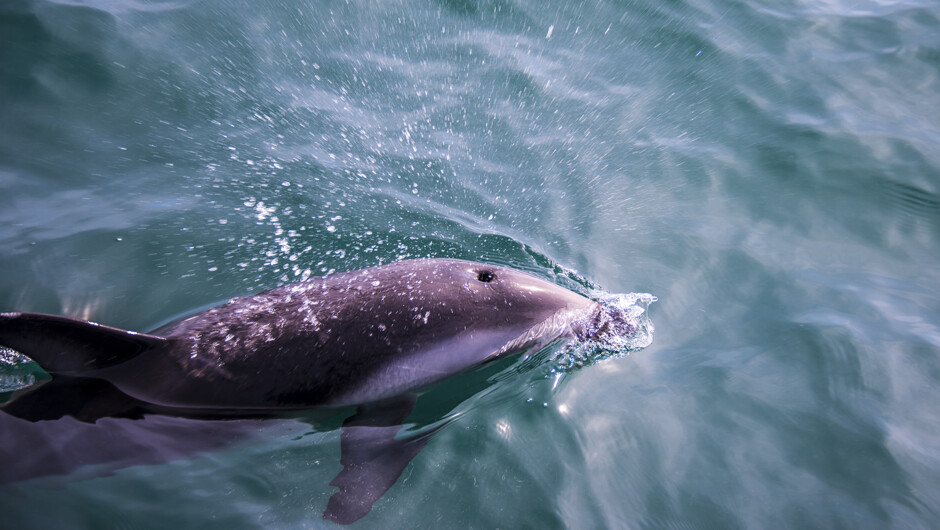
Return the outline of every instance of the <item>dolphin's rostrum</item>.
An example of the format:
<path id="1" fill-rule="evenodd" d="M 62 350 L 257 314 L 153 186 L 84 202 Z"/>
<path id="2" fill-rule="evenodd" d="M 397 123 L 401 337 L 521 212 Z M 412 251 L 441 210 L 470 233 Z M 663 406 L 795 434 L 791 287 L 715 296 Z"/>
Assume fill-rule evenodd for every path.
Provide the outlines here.
<path id="1" fill-rule="evenodd" d="M 345 524 L 363 517 L 430 437 L 396 439 L 396 435 L 415 402 L 411 392 L 479 364 L 563 338 L 586 339 L 611 327 L 599 305 L 592 300 L 529 274 L 509 268 L 453 259 L 425 259 L 408 261 L 316 278 L 228 302 L 145 335 L 62 317 L 23 313 L 0 313 L 0 344 L 27 355 L 56 379 L 99 380 L 160 414 L 208 414 L 233 415 L 315 408 L 357 406 L 358 411 L 344 422 L 341 442 L 343 471 L 330 483 L 340 488 L 330 500 L 323 517 Z"/>

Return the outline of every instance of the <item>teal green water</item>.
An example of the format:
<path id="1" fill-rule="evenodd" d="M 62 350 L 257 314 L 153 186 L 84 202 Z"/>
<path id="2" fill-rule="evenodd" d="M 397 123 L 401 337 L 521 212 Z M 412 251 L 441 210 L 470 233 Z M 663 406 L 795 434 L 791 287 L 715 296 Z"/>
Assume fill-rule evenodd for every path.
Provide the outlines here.
<path id="1" fill-rule="evenodd" d="M 141 331 L 222 300 L 316 275 L 415 257 L 455 257 L 512 265 L 576 289 L 652 293 L 660 299 L 649 309 L 656 331 L 651 347 L 552 379 L 538 368 L 465 376 L 426 395 L 414 422 L 454 415 L 359 526 L 371 528 L 937 528 L 940 518 L 940 6 L 930 1 L 638 2 L 276 2 L 5 0 L 0 8 L 0 310 L 59 313 Z M 274 435 L 162 464 L 133 466 L 99 478 L 21 482 L 0 488 L 1 526 L 114 528 L 318 527 L 339 466 L 337 422 L 322 428 Z"/>

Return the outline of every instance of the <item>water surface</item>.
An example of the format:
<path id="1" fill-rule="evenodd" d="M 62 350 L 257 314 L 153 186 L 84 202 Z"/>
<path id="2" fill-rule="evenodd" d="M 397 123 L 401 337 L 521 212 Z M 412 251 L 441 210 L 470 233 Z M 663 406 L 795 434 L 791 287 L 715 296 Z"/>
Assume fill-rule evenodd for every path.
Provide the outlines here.
<path id="1" fill-rule="evenodd" d="M 416 257 L 453 257 L 516 266 L 581 292 L 652 293 L 656 337 L 649 348 L 554 377 L 537 367 L 466 376 L 430 392 L 412 420 L 455 415 L 360 524 L 365 527 L 567 528 L 936 528 L 940 523 L 940 60 L 940 10 L 933 2 L 661 2 L 447 1 L 435 2 L 11 1 L 0 12 L 0 309 L 63 314 L 142 331 L 220 301 L 317 275 Z M 337 421 L 319 428 L 270 435 L 162 464 L 133 466 L 96 478 L 33 481 L 3 487 L 0 510 L 9 525 L 35 527 L 317 527 L 339 466 Z"/>

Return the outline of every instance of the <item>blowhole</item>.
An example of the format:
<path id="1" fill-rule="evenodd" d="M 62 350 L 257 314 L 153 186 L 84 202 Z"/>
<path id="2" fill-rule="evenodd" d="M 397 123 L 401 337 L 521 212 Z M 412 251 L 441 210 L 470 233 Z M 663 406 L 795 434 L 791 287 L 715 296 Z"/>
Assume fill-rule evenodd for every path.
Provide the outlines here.
<path id="1" fill-rule="evenodd" d="M 496 277 L 495 273 L 491 271 L 487 270 L 483 270 L 478 273 L 477 278 L 480 282 L 488 283 L 493 281 Z"/>

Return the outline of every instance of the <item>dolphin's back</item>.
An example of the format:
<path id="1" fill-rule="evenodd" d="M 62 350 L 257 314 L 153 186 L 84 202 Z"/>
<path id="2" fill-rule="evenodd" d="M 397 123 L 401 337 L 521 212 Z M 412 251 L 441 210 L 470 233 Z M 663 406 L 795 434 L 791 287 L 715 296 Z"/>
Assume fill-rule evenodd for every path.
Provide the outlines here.
<path id="1" fill-rule="evenodd" d="M 154 331 L 173 340 L 172 353 L 168 358 L 153 358 L 162 371 L 170 370 L 200 377 L 200 383 L 185 390 L 196 394 L 176 398 L 187 402 L 207 399 L 201 393 L 209 387 L 239 386 L 243 390 L 227 392 L 233 407 L 303 408 L 313 406 L 344 406 L 383 400 L 448 377 L 487 360 L 491 354 L 549 316 L 551 312 L 504 311 L 485 300 L 476 300 L 444 272 L 416 271 L 398 264 L 377 269 L 367 269 L 317 278 L 240 298 Z M 252 377 L 264 372 L 265 378 Z"/>

